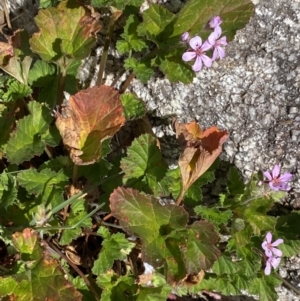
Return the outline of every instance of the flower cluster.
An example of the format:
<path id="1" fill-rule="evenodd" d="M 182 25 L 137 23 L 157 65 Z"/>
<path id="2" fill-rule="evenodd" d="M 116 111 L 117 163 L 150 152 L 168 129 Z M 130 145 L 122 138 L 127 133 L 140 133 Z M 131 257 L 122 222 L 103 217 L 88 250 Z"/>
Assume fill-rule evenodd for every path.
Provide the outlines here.
<path id="1" fill-rule="evenodd" d="M 280 167 L 279 165 L 275 165 L 272 171 L 273 172 L 266 171 L 263 173 L 267 180 L 265 180 L 265 183 L 268 183 L 271 189 L 275 191 L 281 190 L 286 191 L 290 190 L 290 187 L 288 183 L 287 182 L 292 179 L 292 174 L 288 173 L 284 173 L 282 176 L 280 173 Z"/>
<path id="2" fill-rule="evenodd" d="M 212 63 L 217 59 L 223 59 L 225 56 L 225 50 L 222 48 L 227 45 L 226 36 L 220 38 L 222 31 L 220 25 L 222 22 L 221 17 L 217 16 L 211 19 L 209 23 L 210 28 L 214 30 L 210 35 L 207 40 L 202 43 L 202 39 L 198 36 L 190 38 L 188 32 L 183 33 L 181 37 L 182 41 L 189 43 L 190 49 L 184 53 L 182 57 L 183 61 L 190 61 L 195 59 L 195 63 L 193 64 L 192 68 L 196 73 L 202 69 L 203 63 L 207 67 L 211 67 Z M 213 54 L 211 58 L 206 55 L 206 51 L 211 50 L 209 49 L 213 49 Z"/>
<path id="3" fill-rule="evenodd" d="M 282 251 L 276 248 L 279 244 L 283 243 L 283 239 L 278 239 L 272 243 L 272 232 L 267 232 L 265 240 L 262 244 L 262 248 L 265 250 L 265 254 L 268 258 L 266 264 L 265 270 L 264 271 L 266 275 L 270 275 L 272 266 L 275 270 L 279 265 L 280 261 L 281 261 Z"/>

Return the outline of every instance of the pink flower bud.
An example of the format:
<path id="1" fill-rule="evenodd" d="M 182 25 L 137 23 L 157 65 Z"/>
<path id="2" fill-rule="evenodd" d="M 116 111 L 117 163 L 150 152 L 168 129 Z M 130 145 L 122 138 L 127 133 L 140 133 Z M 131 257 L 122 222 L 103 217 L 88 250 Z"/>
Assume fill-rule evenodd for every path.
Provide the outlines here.
<path id="1" fill-rule="evenodd" d="M 221 16 L 216 16 L 212 18 L 209 22 L 210 28 L 214 28 L 218 26 L 222 23 L 222 21 L 220 17 Z"/>
<path id="2" fill-rule="evenodd" d="M 187 32 L 186 32 L 181 35 L 181 39 L 184 43 L 185 42 L 189 39 L 189 33 Z"/>

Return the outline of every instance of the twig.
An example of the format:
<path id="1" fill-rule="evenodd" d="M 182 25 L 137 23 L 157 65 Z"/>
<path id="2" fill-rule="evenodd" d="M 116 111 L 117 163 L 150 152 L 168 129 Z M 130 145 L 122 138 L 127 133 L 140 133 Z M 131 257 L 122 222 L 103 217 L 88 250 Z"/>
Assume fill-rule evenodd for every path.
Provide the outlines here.
<path id="1" fill-rule="evenodd" d="M 9 14 L 6 3 L 6 0 L 2 0 L 2 4 L 4 11 L 6 20 L 8 27 L 8 28 L 12 29 L 12 26 L 10 20 Z"/>
<path id="2" fill-rule="evenodd" d="M 49 241 L 50 242 L 44 242 L 47 244 L 56 252 L 58 253 L 60 257 L 64 259 L 78 274 L 83 279 L 90 290 L 94 295 L 97 301 L 100 301 L 100 298 L 94 287 L 93 287 L 91 283 L 81 271 L 78 267 L 69 260 L 66 255 L 62 253 L 54 244 Z"/>
<path id="3" fill-rule="evenodd" d="M 99 86 L 102 84 L 103 79 L 103 75 L 106 64 L 108 52 L 109 47 L 110 43 L 112 37 L 115 24 L 118 18 L 121 16 L 122 12 L 120 11 L 114 11 L 112 14 L 109 24 L 108 28 L 108 32 L 105 38 L 105 41 L 102 55 L 101 57 L 100 66 L 97 79 L 96 85 Z"/>

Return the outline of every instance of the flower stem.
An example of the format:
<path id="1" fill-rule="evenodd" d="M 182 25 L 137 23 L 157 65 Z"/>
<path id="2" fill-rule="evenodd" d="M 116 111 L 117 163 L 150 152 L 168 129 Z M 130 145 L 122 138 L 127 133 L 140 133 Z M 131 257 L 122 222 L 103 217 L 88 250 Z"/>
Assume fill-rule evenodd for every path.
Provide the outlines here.
<path id="1" fill-rule="evenodd" d="M 300 295 L 300 290 L 298 289 L 288 281 L 280 276 L 280 275 L 277 274 L 277 276 L 283 283 L 283 284 L 293 291 L 297 294 Z"/>
<path id="2" fill-rule="evenodd" d="M 97 79 L 96 85 L 99 86 L 102 84 L 103 79 L 103 75 L 106 64 L 108 52 L 109 47 L 110 43 L 112 37 L 115 24 L 118 18 L 121 16 L 122 12 L 122 11 L 117 10 L 112 12 L 112 15 L 109 23 L 107 35 L 106 34 L 105 40 L 104 47 L 100 63 L 100 66 L 98 74 Z"/>

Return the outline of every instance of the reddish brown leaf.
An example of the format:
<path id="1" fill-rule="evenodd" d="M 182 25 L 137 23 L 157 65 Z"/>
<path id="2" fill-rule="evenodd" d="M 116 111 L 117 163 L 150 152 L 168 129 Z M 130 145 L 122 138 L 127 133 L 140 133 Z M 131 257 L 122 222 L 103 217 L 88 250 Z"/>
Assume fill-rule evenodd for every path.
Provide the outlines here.
<path id="1" fill-rule="evenodd" d="M 74 163 L 78 165 L 82 165 L 91 164 L 98 160 L 101 156 L 102 142 L 111 137 L 125 124 L 125 119 L 118 91 L 111 87 L 103 85 L 104 86 L 90 88 L 86 90 L 81 91 L 70 97 L 68 105 L 62 109 L 62 114 L 57 113 L 56 125 L 63 139 L 63 143 L 70 149 L 70 156 Z"/>
<path id="2" fill-rule="evenodd" d="M 222 146 L 229 136 L 227 131 L 221 131 L 218 127 L 214 126 L 204 131 L 202 131 L 199 125 L 195 121 L 187 124 L 181 124 L 175 119 L 174 125 L 176 136 L 181 146 L 182 150 L 179 160 L 179 165 L 181 172 L 183 183 L 183 190 L 184 192 L 208 169 L 220 154 L 222 150 Z"/>

